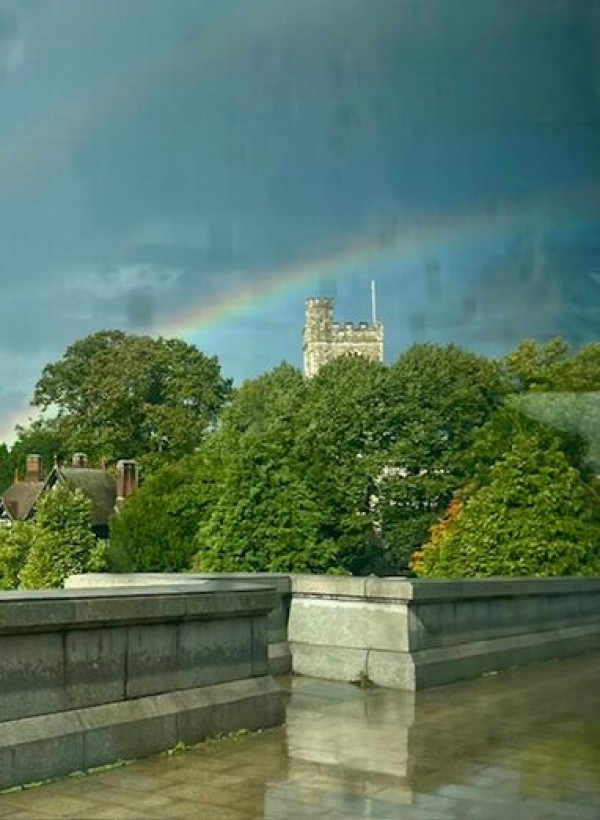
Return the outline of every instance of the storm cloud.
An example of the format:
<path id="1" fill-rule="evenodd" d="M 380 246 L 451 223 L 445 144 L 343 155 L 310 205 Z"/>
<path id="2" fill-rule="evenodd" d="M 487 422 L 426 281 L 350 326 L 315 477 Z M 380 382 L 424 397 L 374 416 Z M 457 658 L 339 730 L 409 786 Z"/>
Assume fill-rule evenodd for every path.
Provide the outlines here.
<path id="1" fill-rule="evenodd" d="M 127 0 L 41 0 L 32 3 L 4 2 L 0 8 L 0 313 L 0 368 L 12 407 L 15 394 L 28 396 L 44 362 L 58 357 L 73 339 L 105 326 L 157 333 L 191 305 L 208 305 L 275 270 L 336 252 L 353 243 L 423 231 L 423 250 L 404 259 L 401 240 L 386 264 L 375 269 L 371 263 L 306 286 L 335 293 L 342 318 L 365 319 L 367 281 L 376 274 L 385 308 L 389 360 L 414 340 L 457 341 L 488 352 L 505 350 L 523 336 L 563 333 L 579 344 L 598 335 L 599 208 L 600 172 L 600 5 L 593 0 L 379 0 L 375 4 L 357 0 Z M 255 374 L 285 357 L 299 364 L 303 306 L 297 292 L 194 336 L 193 340 L 222 359 L 225 371 L 238 379 Z M 437 241 L 437 229 L 455 223 L 460 223 L 460 242 Z M 530 316 L 542 293 L 547 306 Z"/>

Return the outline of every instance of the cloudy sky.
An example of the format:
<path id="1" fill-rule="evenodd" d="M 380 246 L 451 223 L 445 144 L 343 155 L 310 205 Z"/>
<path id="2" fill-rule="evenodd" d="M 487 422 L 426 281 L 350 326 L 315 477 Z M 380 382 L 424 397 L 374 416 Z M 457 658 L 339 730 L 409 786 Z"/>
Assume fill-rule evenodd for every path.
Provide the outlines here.
<path id="1" fill-rule="evenodd" d="M 546 338 L 560 332 L 578 344 L 600 337 L 600 2 L 593 0 L 0 0 L 0 429 L 5 435 L 24 409 L 44 363 L 59 358 L 69 343 L 103 327 L 182 336 L 221 358 L 224 372 L 239 381 L 286 359 L 300 365 L 303 300 L 313 294 L 334 295 L 340 320 L 369 318 L 369 280 L 376 278 L 389 362 L 414 340 L 454 341 L 495 356 L 526 336 Z"/>

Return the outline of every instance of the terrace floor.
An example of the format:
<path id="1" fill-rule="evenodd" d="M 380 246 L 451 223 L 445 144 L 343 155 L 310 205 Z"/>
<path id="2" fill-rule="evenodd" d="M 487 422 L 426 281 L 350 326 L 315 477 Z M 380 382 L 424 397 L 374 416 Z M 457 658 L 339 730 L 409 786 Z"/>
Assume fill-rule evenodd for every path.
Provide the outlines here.
<path id="1" fill-rule="evenodd" d="M 46 818 L 120 819 L 195 818 L 202 820 L 228 820 L 318 818 L 394 818 L 398 820 L 594 820 L 600 819 L 600 655 L 590 655 L 548 663 L 415 694 L 380 689 L 362 690 L 350 684 L 299 678 L 281 680 L 288 693 L 287 726 L 259 734 L 206 743 L 180 754 L 164 754 L 116 768 L 0 795 L 0 818 L 14 820 L 42 820 Z"/>

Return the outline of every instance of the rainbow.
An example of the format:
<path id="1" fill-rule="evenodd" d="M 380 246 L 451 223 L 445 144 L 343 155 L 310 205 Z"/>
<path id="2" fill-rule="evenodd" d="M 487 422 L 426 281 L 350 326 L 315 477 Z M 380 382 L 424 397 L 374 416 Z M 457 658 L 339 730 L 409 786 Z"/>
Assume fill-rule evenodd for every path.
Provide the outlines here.
<path id="1" fill-rule="evenodd" d="M 518 208 L 510 207 L 501 215 L 493 216 L 483 213 L 474 216 L 472 210 L 437 217 L 429 222 L 398 228 L 384 233 L 373 231 L 361 238 L 352 240 L 336 250 L 308 257 L 289 265 L 254 271 L 231 271 L 224 277 L 237 283 L 209 301 L 194 305 L 171 317 L 157 329 L 161 336 L 196 337 L 244 314 L 266 313 L 281 299 L 294 300 L 300 309 L 304 299 L 312 295 L 319 295 L 318 290 L 355 277 L 364 279 L 398 277 L 422 272 L 426 261 L 466 249 L 500 247 L 517 230 L 529 226 L 534 233 L 555 224 L 556 213 L 546 200 L 543 208 L 539 202 Z M 218 279 L 223 273 L 215 272 L 214 277 Z"/>

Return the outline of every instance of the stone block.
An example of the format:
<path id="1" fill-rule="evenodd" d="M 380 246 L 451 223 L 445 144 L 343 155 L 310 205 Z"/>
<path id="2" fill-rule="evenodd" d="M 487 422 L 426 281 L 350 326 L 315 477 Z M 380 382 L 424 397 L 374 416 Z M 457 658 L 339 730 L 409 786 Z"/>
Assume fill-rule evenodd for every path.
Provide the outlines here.
<path id="1" fill-rule="evenodd" d="M 367 645 L 368 616 L 365 602 L 333 599 L 298 598 L 293 601 L 289 620 L 289 639 L 293 644 L 297 643 L 365 649 Z"/>
<path id="2" fill-rule="evenodd" d="M 384 601 L 390 600 L 395 601 L 407 601 L 412 599 L 412 582 L 402 577 L 383 578 L 371 577 L 367 577 L 365 585 L 365 595 L 367 599 L 374 599 Z"/>
<path id="3" fill-rule="evenodd" d="M 64 634 L 64 652 L 65 686 L 68 708 L 74 708 L 121 700 L 125 698 L 125 676 L 127 631 L 125 627 L 100 629 L 70 630 Z"/>
<path id="4" fill-rule="evenodd" d="M 334 680 L 351 681 L 356 680 L 367 671 L 367 649 L 348 648 L 333 646 L 321 646 L 291 642 L 293 665 L 293 670 L 295 674 Z"/>
<path id="5" fill-rule="evenodd" d="M 171 670 L 171 689 L 185 689 L 251 677 L 253 673 L 253 641 L 252 618 L 229 618 L 209 621 L 186 621 L 179 625 L 177 653 L 177 658 Z M 256 638 L 263 640 L 263 651 L 266 656 L 266 629 L 261 633 L 257 632 Z"/>
<path id="6" fill-rule="evenodd" d="M 412 653 L 415 670 L 415 689 L 422 689 L 477 677 L 486 673 L 537 662 L 600 649 L 600 623 L 594 623 L 502 637 L 427 650 Z"/>
<path id="7" fill-rule="evenodd" d="M 407 618 L 407 609 L 404 603 L 388 604 L 349 600 L 301 598 L 293 601 L 290 615 L 289 630 L 289 641 L 309 644 L 356 648 L 406 651 L 408 647 Z"/>
<path id="8" fill-rule="evenodd" d="M 256 617 L 251 619 L 251 677 L 262 677 L 269 674 L 268 631 L 267 620 L 263 617 Z M 239 674 L 239 678 L 246 677 Z"/>
<path id="9" fill-rule="evenodd" d="M 239 681 L 81 709 L 6 722 L 2 724 L 0 735 L 0 788 L 47 779 L 114 762 L 120 759 L 134 759 L 173 747 L 179 741 L 193 743 L 220 732 L 271 727 L 282 723 L 284 719 L 283 693 L 271 678 L 257 678 Z"/>
<path id="10" fill-rule="evenodd" d="M 408 608 L 406 604 L 399 602 L 394 604 L 376 604 L 372 603 L 366 604 L 366 647 L 371 650 L 385 650 L 399 652 L 405 652 L 409 650 L 408 627 Z"/>
<path id="11" fill-rule="evenodd" d="M 42 781 L 84 769 L 83 738 L 79 716 L 74 712 L 60 712 L 55 714 L 43 715 L 11 721 L 0 724 L 0 789 L 10 788 L 15 785 Z"/>
<path id="12" fill-rule="evenodd" d="M 313 595 L 337 597 L 352 597 L 365 598 L 366 578 L 360 577 L 325 575 L 291 575 L 293 596 Z"/>
<path id="13" fill-rule="evenodd" d="M 58 711 L 67 708 L 67 698 L 64 686 L 64 657 L 63 636 L 58 632 L 28 634 L 0 635 L 0 721 L 8 720 Z"/>
<path id="14" fill-rule="evenodd" d="M 283 641 L 278 643 L 270 643 L 268 647 L 268 657 L 269 673 L 274 676 L 284 675 L 292 672 L 292 657 L 290 647 L 288 641 Z"/>
<path id="15" fill-rule="evenodd" d="M 411 691 L 415 689 L 415 668 L 411 654 L 407 652 L 395 651 L 379 651 L 373 650 L 368 653 L 367 662 L 367 674 L 370 680 L 378 686 Z"/>
<path id="16" fill-rule="evenodd" d="M 173 678 L 178 668 L 178 623 L 160 623 L 158 624 L 141 624 L 128 627 L 126 671 L 126 698 L 135 698 L 169 691 L 173 688 Z"/>

